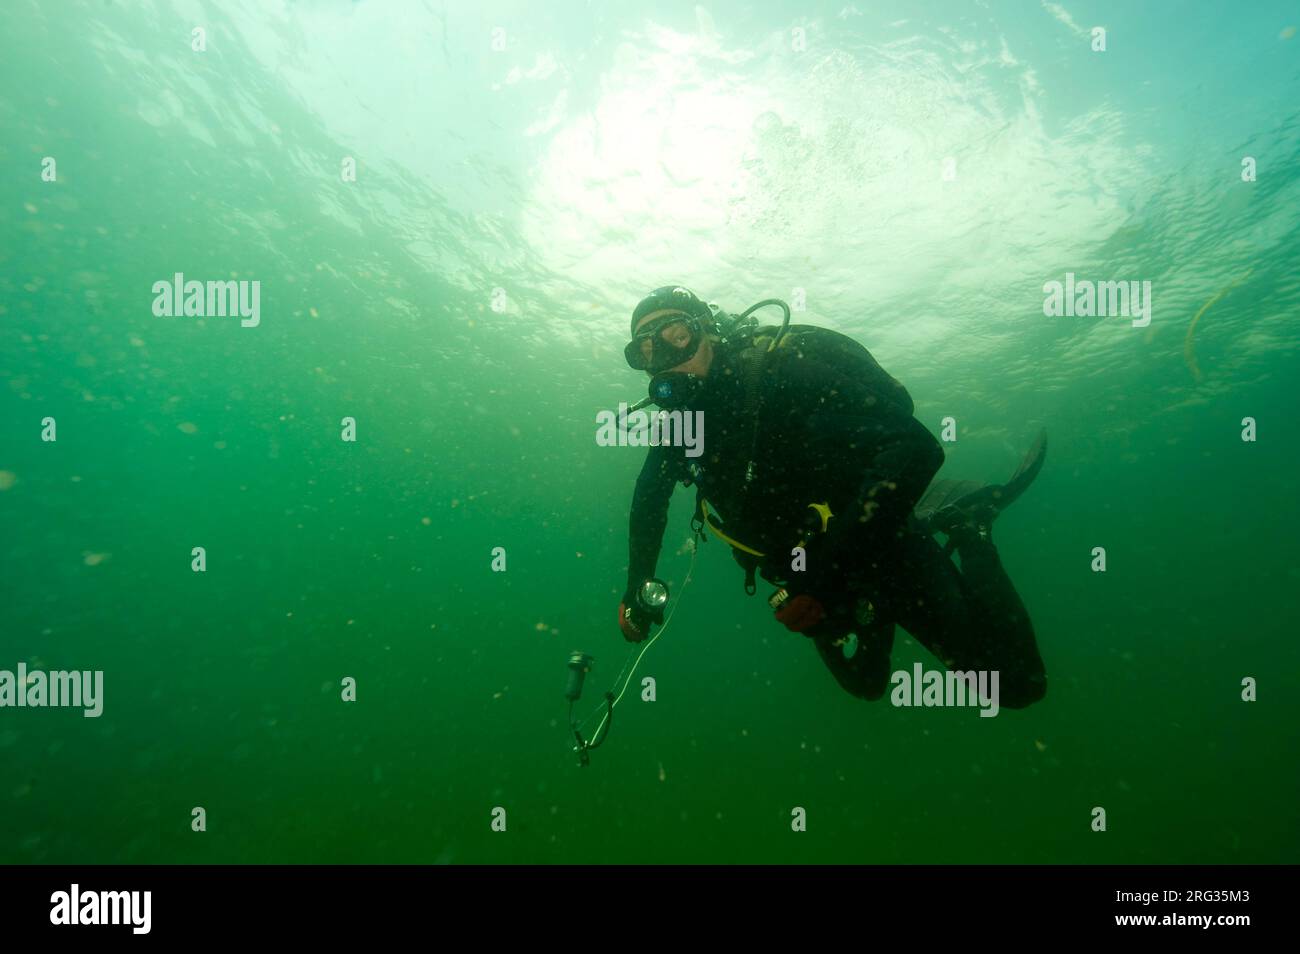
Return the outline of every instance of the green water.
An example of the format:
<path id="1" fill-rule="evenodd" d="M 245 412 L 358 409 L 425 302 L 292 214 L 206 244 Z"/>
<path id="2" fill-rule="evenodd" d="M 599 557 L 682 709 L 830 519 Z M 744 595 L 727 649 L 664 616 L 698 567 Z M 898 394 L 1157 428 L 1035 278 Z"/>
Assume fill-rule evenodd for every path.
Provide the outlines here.
<path id="1" fill-rule="evenodd" d="M 0 666 L 104 671 L 104 711 L 0 708 L 0 862 L 1295 862 L 1300 704 L 1295 402 L 1300 204 L 1300 16 L 1293 5 L 1033 3 L 619 4 L 39 2 L 9 7 L 0 39 Z M 1039 425 L 1050 434 L 1049 463 L 1031 492 L 998 522 L 1000 553 L 1033 616 L 1050 683 L 1043 703 L 997 716 L 858 701 L 839 690 L 805 639 L 775 625 L 719 542 L 702 546 L 685 590 L 690 492 L 676 494 L 659 569 L 681 601 L 587 769 L 572 756 L 562 693 L 569 650 L 597 656 L 584 705 L 594 705 L 628 652 L 613 622 L 627 563 L 627 509 L 643 450 L 596 446 L 595 413 L 645 393 L 621 357 L 630 310 L 646 290 L 679 281 L 735 312 L 763 297 L 807 298 L 798 319 L 851 333 L 908 387 L 932 432 L 957 419 L 944 476 L 1005 479 Z M 1087 279 L 1152 281 L 1152 319 L 1044 317 L 1042 285 L 1070 273 Z M 260 320 L 155 316 L 153 283 L 186 278 L 260 281 Z M 895 668 L 935 660 L 900 637 Z M 656 679 L 656 701 L 638 698 L 641 675 Z M 1258 702 L 1241 701 L 1244 678 L 1258 680 Z"/>

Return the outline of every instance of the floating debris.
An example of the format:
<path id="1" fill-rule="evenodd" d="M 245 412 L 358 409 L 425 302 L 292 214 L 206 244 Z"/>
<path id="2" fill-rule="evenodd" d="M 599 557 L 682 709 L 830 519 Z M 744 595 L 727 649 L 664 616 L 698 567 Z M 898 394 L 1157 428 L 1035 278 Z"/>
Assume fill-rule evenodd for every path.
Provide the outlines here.
<path id="1" fill-rule="evenodd" d="M 1203 375 L 1196 360 L 1194 346 L 1194 333 L 1199 321 L 1206 311 L 1232 289 L 1247 279 L 1253 271 L 1253 267 L 1239 278 L 1222 289 L 1205 303 L 1196 314 L 1190 323 L 1184 342 L 1184 354 L 1185 362 L 1192 373 L 1194 380 L 1198 383 L 1202 381 Z"/>

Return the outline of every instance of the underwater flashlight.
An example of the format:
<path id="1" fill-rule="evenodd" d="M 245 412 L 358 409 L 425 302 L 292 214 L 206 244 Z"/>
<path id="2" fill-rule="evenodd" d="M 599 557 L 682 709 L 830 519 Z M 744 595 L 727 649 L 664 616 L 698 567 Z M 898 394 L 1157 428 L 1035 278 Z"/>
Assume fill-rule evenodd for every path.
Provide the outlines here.
<path id="1" fill-rule="evenodd" d="M 569 671 L 565 694 L 566 698 L 572 703 L 580 699 L 586 674 L 590 671 L 595 658 L 580 651 L 575 651 L 569 655 L 567 666 Z"/>
<path id="2" fill-rule="evenodd" d="M 591 750 L 600 746 L 608 738 L 615 706 L 622 698 L 633 678 L 643 655 L 658 639 L 667 627 L 675 610 L 664 620 L 663 611 L 669 601 L 669 587 L 662 579 L 651 578 L 644 581 L 630 597 L 637 607 L 652 617 L 660 627 L 659 631 L 630 650 L 627 659 L 612 688 L 603 694 L 603 709 L 582 722 L 574 718 L 573 708 L 581 693 L 583 681 L 594 661 L 590 655 L 579 651 L 572 652 L 568 659 L 569 678 L 565 696 L 569 699 L 569 723 L 575 743 L 573 747 L 581 766 L 589 766 Z M 589 739 L 584 734 L 585 724 L 599 715 L 599 723 Z M 695 551 L 692 549 L 691 568 L 682 584 L 683 590 L 690 582 L 695 562 Z"/>
<path id="3" fill-rule="evenodd" d="M 637 591 L 636 598 L 640 608 L 648 614 L 655 615 L 659 614 L 668 601 L 669 593 L 667 584 L 656 578 L 652 578 L 645 581 Z"/>

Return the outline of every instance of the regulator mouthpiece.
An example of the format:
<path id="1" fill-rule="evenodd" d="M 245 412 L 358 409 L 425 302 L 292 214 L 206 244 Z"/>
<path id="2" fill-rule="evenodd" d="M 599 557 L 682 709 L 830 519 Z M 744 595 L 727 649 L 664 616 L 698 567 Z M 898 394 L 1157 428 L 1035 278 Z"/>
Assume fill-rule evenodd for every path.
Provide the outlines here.
<path id="1" fill-rule="evenodd" d="M 662 409 L 669 410 L 684 408 L 698 397 L 703 387 L 703 378 L 693 374 L 682 372 L 666 371 L 652 377 L 649 384 L 649 401 Z"/>

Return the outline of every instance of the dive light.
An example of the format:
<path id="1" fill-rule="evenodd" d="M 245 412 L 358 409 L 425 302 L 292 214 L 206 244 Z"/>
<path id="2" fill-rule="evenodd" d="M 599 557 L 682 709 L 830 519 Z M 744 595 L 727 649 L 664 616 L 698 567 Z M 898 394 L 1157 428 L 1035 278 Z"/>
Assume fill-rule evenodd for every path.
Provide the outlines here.
<path id="1" fill-rule="evenodd" d="M 652 578 L 645 581 L 637 591 L 636 597 L 639 608 L 649 615 L 656 616 L 661 614 L 668 601 L 669 593 L 667 584 L 658 578 Z"/>
<path id="2" fill-rule="evenodd" d="M 580 651 L 574 651 L 569 657 L 567 665 L 569 669 L 565 695 L 570 702 L 575 702 L 580 699 L 586 674 L 591 670 L 594 658 L 590 655 Z"/>

